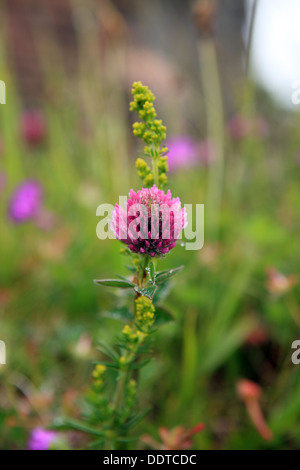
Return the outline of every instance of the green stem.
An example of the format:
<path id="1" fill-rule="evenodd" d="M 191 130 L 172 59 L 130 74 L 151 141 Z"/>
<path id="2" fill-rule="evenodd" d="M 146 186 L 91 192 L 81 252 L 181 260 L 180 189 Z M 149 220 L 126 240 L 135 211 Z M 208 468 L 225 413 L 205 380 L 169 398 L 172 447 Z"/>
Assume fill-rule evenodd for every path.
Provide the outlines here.
<path id="1" fill-rule="evenodd" d="M 124 388 L 127 380 L 128 374 L 128 370 L 124 371 L 122 371 L 122 374 L 120 378 L 119 379 L 115 395 L 113 405 L 114 405 L 114 409 L 117 410 L 119 409 L 122 403 Z"/>
<path id="2" fill-rule="evenodd" d="M 128 351 L 124 354 L 125 364 L 126 369 L 121 370 L 119 374 L 118 381 L 113 401 L 114 415 L 114 421 L 116 417 L 122 406 L 124 399 L 125 390 L 127 381 L 128 381 L 130 372 L 129 365 L 134 359 L 134 352 Z M 144 280 L 146 277 L 146 269 L 148 265 L 150 260 L 149 256 L 145 256 L 141 263 L 136 275 L 140 286 L 143 286 Z M 108 439 L 109 443 L 109 447 L 112 451 L 114 443 L 114 438 Z M 112 429 L 116 429 L 115 427 L 115 423 L 113 423 Z M 135 303 L 134 308 L 135 310 Z"/>
<path id="3" fill-rule="evenodd" d="M 138 279 L 140 288 L 141 286 L 142 288 L 144 284 L 144 280 L 146 279 L 146 269 L 149 263 L 150 259 L 150 257 L 144 255 L 144 258 L 140 266 Z"/>
<path id="4" fill-rule="evenodd" d="M 207 198 L 206 207 L 208 231 L 210 232 L 210 237 L 213 233 L 216 239 L 218 236 L 223 189 L 224 159 L 224 126 L 223 103 L 217 56 L 214 40 L 211 38 L 200 40 L 198 46 L 201 68 L 203 91 L 207 125 L 207 137 L 212 140 L 214 146 L 216 151 L 216 157 L 210 166 L 210 170 L 207 193 Z"/>
<path id="5" fill-rule="evenodd" d="M 158 170 L 158 153 L 157 148 L 155 148 L 154 155 L 152 159 L 153 175 L 154 180 L 154 184 L 158 187 L 159 187 Z"/>

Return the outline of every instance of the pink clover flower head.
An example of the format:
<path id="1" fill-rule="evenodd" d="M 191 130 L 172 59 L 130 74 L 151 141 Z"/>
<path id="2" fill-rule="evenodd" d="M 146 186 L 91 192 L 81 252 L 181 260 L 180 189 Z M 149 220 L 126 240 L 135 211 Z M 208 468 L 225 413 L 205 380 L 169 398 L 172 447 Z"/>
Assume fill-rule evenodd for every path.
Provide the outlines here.
<path id="1" fill-rule="evenodd" d="M 117 239 L 126 244 L 132 252 L 149 255 L 152 257 L 165 255 L 176 246 L 176 241 L 179 237 L 182 229 L 186 227 L 187 223 L 187 216 L 185 208 L 181 208 L 181 203 L 179 198 L 173 198 L 170 189 L 166 192 L 157 188 L 155 184 L 152 188 L 144 188 L 136 192 L 131 188 L 125 210 L 123 210 L 117 203 L 112 213 L 111 229 Z"/>
<path id="2" fill-rule="evenodd" d="M 37 217 L 40 211 L 42 204 L 42 200 L 43 194 L 42 189 L 40 185 L 37 181 L 31 180 L 27 180 L 17 187 L 10 200 L 8 210 L 8 214 L 11 220 L 16 223 L 21 223 L 33 219 Z"/>
<path id="3" fill-rule="evenodd" d="M 58 438 L 58 433 L 54 431 L 48 430 L 46 430 L 42 428 L 36 428 L 31 431 L 30 437 L 28 443 L 28 449 L 31 450 L 49 450 L 54 441 Z"/>

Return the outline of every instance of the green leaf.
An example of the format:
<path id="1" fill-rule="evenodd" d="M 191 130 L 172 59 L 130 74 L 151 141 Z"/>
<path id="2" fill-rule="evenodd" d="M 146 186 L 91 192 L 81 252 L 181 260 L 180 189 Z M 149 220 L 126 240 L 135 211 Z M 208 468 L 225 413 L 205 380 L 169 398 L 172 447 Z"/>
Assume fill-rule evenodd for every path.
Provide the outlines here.
<path id="1" fill-rule="evenodd" d="M 119 364 L 117 364 L 113 362 L 97 361 L 95 361 L 92 363 L 96 365 L 99 364 L 103 365 L 109 368 L 116 369 L 120 369 Z"/>
<path id="2" fill-rule="evenodd" d="M 113 287 L 124 288 L 131 288 L 135 287 L 135 284 L 127 280 L 117 279 L 105 279 L 103 280 L 94 280 L 95 283 L 100 285 Z"/>
<path id="3" fill-rule="evenodd" d="M 225 362 L 227 361 L 231 354 L 232 354 L 243 344 L 249 333 L 256 325 L 255 319 L 245 317 L 247 318 L 242 318 L 233 325 L 231 327 L 226 336 L 221 341 L 202 353 L 201 370 L 204 373 L 212 373 Z"/>
<path id="4" fill-rule="evenodd" d="M 153 283 L 155 282 L 155 268 L 153 262 L 150 262 L 148 268 L 150 278 Z"/>
<path id="5" fill-rule="evenodd" d="M 105 440 L 103 437 L 102 439 L 98 439 L 95 441 L 91 443 L 89 443 L 89 447 L 92 448 L 98 448 L 96 447 L 104 445 L 105 441 Z"/>
<path id="6" fill-rule="evenodd" d="M 139 369 L 143 367 L 149 363 L 151 359 L 146 359 L 141 361 L 140 361 L 133 363 L 135 364 L 130 365 L 130 369 L 133 370 Z"/>
<path id="7" fill-rule="evenodd" d="M 151 409 L 149 406 L 148 408 L 144 410 L 144 411 L 137 415 L 136 415 L 127 421 L 127 422 L 124 426 L 123 425 L 124 429 L 129 429 L 138 422 L 142 420 L 151 410 Z"/>
<path id="8" fill-rule="evenodd" d="M 53 428 L 58 429 L 66 429 L 71 428 L 97 436 L 105 437 L 105 436 L 102 432 L 87 425 L 77 420 L 65 419 L 61 418 L 54 421 Z"/>
<path id="9" fill-rule="evenodd" d="M 102 313 L 101 314 L 102 317 L 109 318 L 126 322 L 133 320 L 133 316 L 129 309 L 125 307 L 117 307 L 109 311 L 106 311 Z"/>
<path id="10" fill-rule="evenodd" d="M 136 292 L 140 293 L 143 296 L 148 297 L 151 301 L 153 297 L 156 290 L 156 286 L 154 285 L 150 285 L 143 288 L 136 287 L 134 288 Z"/>
<path id="11" fill-rule="evenodd" d="M 133 273 L 136 273 L 137 269 L 135 267 L 127 265 L 125 265 L 125 268 L 129 271 Z"/>
<path id="12" fill-rule="evenodd" d="M 184 266 L 179 266 L 181 267 L 174 268 L 170 270 L 161 271 L 161 272 L 156 274 L 155 280 L 156 284 L 160 284 L 167 281 L 168 280 L 184 268 Z"/>
<path id="13" fill-rule="evenodd" d="M 170 291 L 171 285 L 170 287 L 170 283 L 162 283 L 158 285 L 157 284 L 157 289 L 155 293 L 154 300 L 156 303 L 161 302 L 165 301 L 164 300 L 168 295 Z"/>
<path id="14" fill-rule="evenodd" d="M 123 280 L 127 282 L 128 281 L 127 278 L 121 275 L 116 274 L 116 277 L 119 279 Z"/>
<path id="15" fill-rule="evenodd" d="M 138 437 L 119 437 L 114 439 L 116 443 L 117 442 L 122 442 L 127 443 L 135 441 L 139 440 L 138 439 Z"/>
<path id="16" fill-rule="evenodd" d="M 162 325 L 170 322 L 175 320 L 174 315 L 168 310 L 163 307 L 157 306 L 155 306 L 155 325 Z"/>
<path id="17" fill-rule="evenodd" d="M 119 358 L 117 354 L 112 348 L 101 341 L 99 341 L 99 346 L 96 348 L 111 359 L 117 361 L 119 360 Z"/>

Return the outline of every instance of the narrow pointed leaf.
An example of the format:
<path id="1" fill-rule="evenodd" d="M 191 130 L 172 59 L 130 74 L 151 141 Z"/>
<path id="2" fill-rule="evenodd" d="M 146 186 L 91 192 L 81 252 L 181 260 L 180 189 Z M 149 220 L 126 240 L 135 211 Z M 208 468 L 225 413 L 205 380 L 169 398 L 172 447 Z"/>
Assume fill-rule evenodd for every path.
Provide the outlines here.
<path id="1" fill-rule="evenodd" d="M 175 320 L 174 315 L 168 310 L 163 307 L 157 306 L 155 306 L 155 325 L 162 325 Z"/>
<path id="2" fill-rule="evenodd" d="M 134 288 L 135 286 L 135 284 L 127 280 L 119 279 L 104 279 L 102 280 L 94 280 L 95 283 L 100 285 L 113 287 L 124 288 Z"/>
<path id="3" fill-rule="evenodd" d="M 139 414 L 133 417 L 128 421 L 127 422 L 124 427 L 125 429 L 129 429 L 130 428 L 135 424 L 143 419 L 151 410 L 151 409 L 149 406 L 148 408 Z"/>
<path id="4" fill-rule="evenodd" d="M 119 359 L 118 355 L 117 354 L 111 347 L 100 341 L 98 343 L 99 345 L 97 349 L 113 360 L 118 361 Z"/>
<path id="5" fill-rule="evenodd" d="M 137 269 L 135 267 L 127 265 L 125 265 L 125 268 L 129 271 L 133 273 L 136 273 Z"/>
<path id="6" fill-rule="evenodd" d="M 155 270 L 153 262 L 150 262 L 149 265 L 149 274 L 150 278 L 153 283 L 155 282 Z"/>
<path id="7" fill-rule="evenodd" d="M 80 421 L 71 419 L 65 419 L 61 418 L 63 419 L 57 420 L 54 423 L 53 428 L 58 429 L 66 429 L 70 428 L 74 429 L 94 435 L 104 437 L 105 435 L 100 431 L 91 427 Z"/>
<path id="8" fill-rule="evenodd" d="M 184 268 L 184 266 L 179 266 L 181 267 L 174 268 L 170 270 L 163 271 L 159 273 L 156 274 L 156 279 L 155 277 L 156 284 L 159 284 L 167 281 L 168 280 Z"/>
<path id="9" fill-rule="evenodd" d="M 101 313 L 101 317 L 110 318 L 116 320 L 120 320 L 126 322 L 130 321 L 133 319 L 133 315 L 128 308 L 124 307 L 117 307 L 113 309 L 112 310 Z"/>

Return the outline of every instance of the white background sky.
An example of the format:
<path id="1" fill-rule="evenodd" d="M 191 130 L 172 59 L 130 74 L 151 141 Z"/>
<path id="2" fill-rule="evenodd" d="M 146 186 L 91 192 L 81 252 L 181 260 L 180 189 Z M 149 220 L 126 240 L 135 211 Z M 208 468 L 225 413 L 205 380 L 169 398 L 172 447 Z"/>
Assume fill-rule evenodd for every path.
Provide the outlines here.
<path id="1" fill-rule="evenodd" d="M 251 68 L 252 74 L 259 83 L 264 88 L 271 93 L 276 100 L 284 107 L 300 111 L 300 105 L 296 106 L 291 102 L 291 95 L 293 91 L 292 84 L 294 80 L 300 80 L 300 0 L 258 0 L 257 14 L 255 23 L 251 59 Z M 246 0 L 248 25 L 249 19 L 249 14 L 253 0 Z M 245 37 L 247 33 L 247 26 L 246 24 Z"/>

